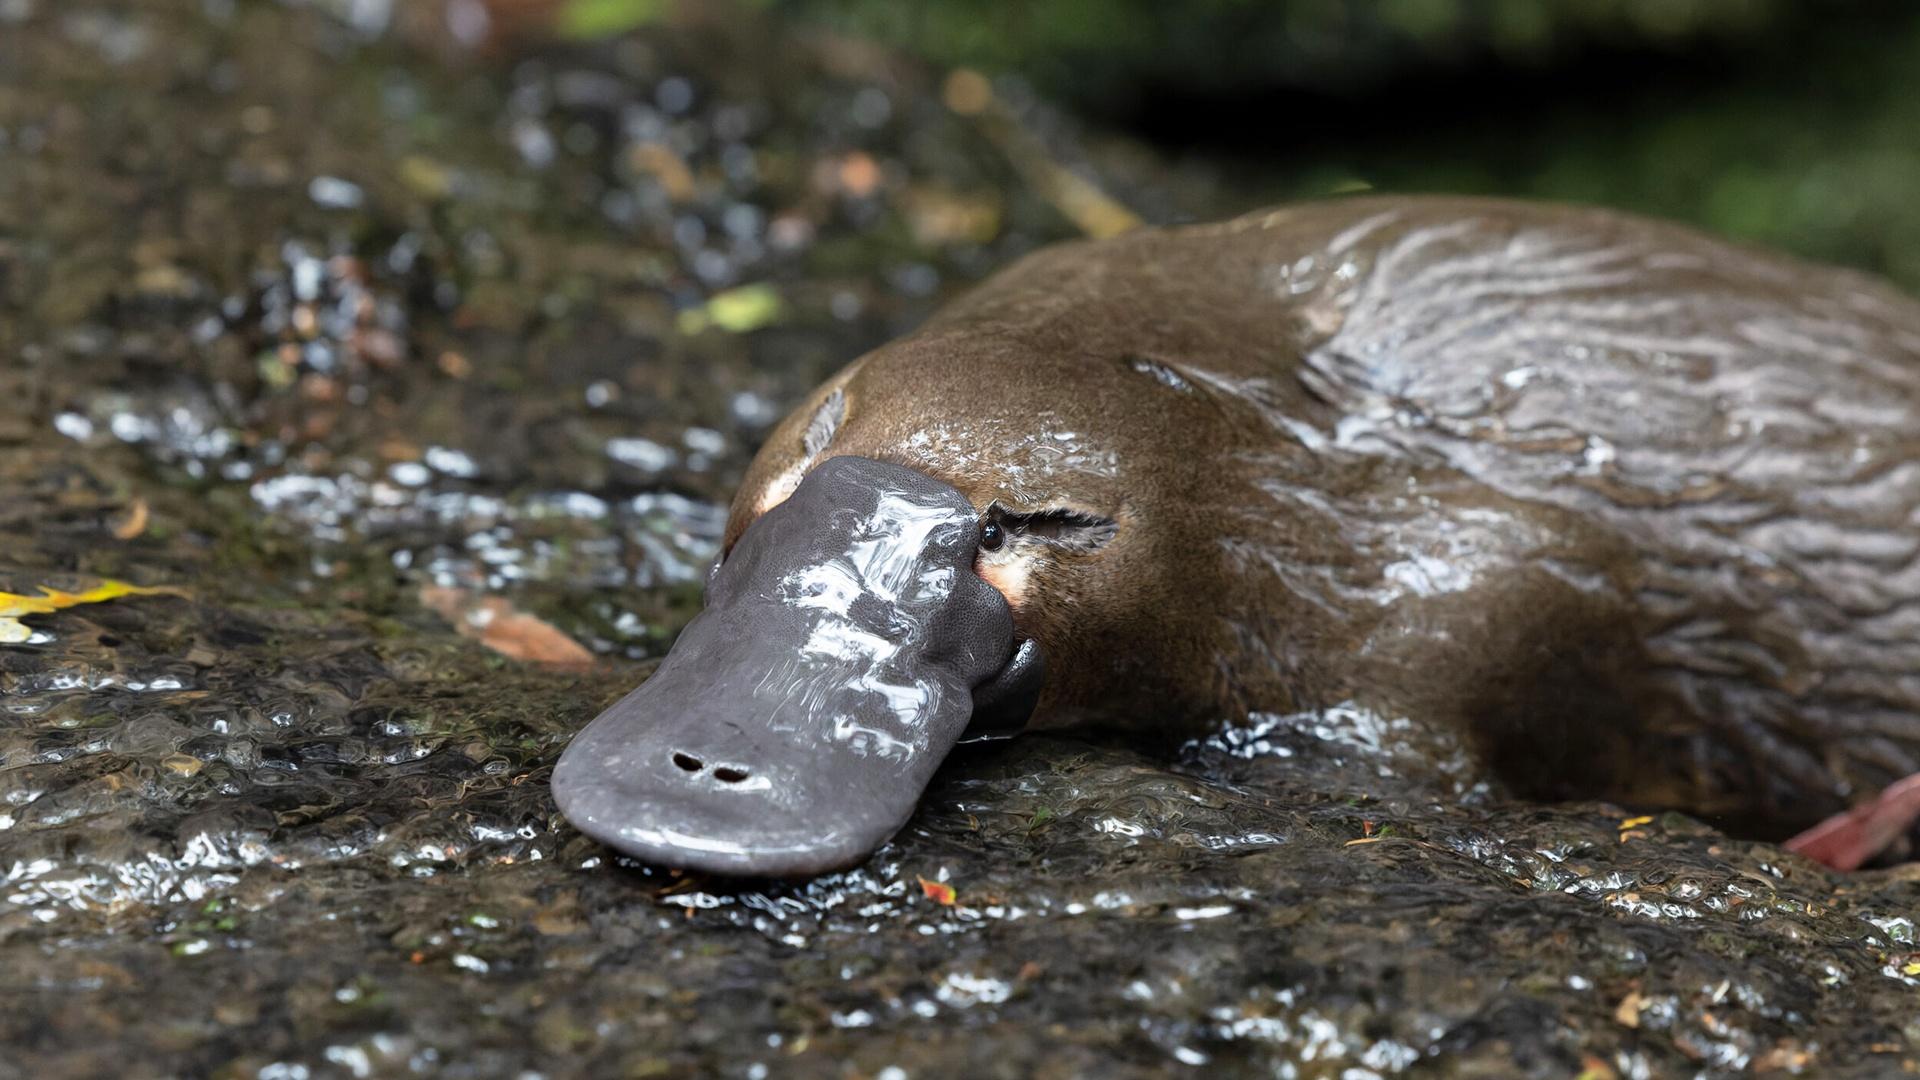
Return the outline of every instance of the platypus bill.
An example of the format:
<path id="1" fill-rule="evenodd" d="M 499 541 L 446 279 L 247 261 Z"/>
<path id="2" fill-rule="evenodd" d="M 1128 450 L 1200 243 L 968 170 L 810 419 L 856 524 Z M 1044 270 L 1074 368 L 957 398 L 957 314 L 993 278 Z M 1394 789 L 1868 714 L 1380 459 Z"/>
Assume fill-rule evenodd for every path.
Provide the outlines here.
<path id="1" fill-rule="evenodd" d="M 1599 210 L 1452 198 L 1362 198 L 1291 207 L 1210 226 L 1154 229 L 1036 252 L 949 307 L 920 331 L 853 362 L 773 431 L 738 493 L 706 602 L 654 676 L 587 726 L 563 755 L 552 780 L 559 807 L 587 835 L 643 860 L 724 874 L 805 875 L 857 864 L 905 823 L 939 762 L 964 737 L 1091 722 L 1191 735 L 1252 710 L 1294 713 L 1346 702 L 1458 731 L 1513 794 L 1681 809 L 1750 835 L 1778 838 L 1860 805 L 1817 854 L 1846 866 L 1910 823 L 1911 813 L 1874 795 L 1920 767 L 1920 304 L 1866 277 L 1758 252 L 1675 226 Z"/>

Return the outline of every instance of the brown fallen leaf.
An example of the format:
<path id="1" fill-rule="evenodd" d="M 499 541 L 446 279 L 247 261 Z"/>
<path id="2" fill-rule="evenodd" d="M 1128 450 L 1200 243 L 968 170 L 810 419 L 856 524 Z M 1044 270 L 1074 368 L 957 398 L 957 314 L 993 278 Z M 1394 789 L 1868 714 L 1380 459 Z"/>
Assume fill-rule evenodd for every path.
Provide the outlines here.
<path id="1" fill-rule="evenodd" d="M 1638 1028 L 1640 1024 L 1640 1014 L 1645 1006 L 1644 998 L 1636 988 L 1630 991 L 1621 1001 L 1615 1010 L 1614 1017 L 1617 1023 L 1629 1028 Z"/>
<path id="2" fill-rule="evenodd" d="M 1138 228 L 1144 221 L 1128 207 L 1055 158 L 1045 142 L 1027 127 L 992 94 L 990 83 L 983 86 L 963 77 L 957 89 L 951 81 L 947 89 L 951 93 L 957 90 L 961 115 L 970 115 L 981 132 L 994 143 L 1024 182 L 1090 238 L 1107 238 Z"/>
<path id="3" fill-rule="evenodd" d="M 464 379 L 470 376 L 473 370 L 471 361 L 457 351 L 448 350 L 441 352 L 436 364 L 442 373 L 454 379 Z"/>
<path id="4" fill-rule="evenodd" d="M 993 195 L 963 193 L 930 186 L 920 186 L 908 190 L 903 197 L 907 220 L 917 242 L 929 248 L 959 243 L 987 244 L 1001 231 L 1002 211 L 1000 201 Z"/>
<path id="5" fill-rule="evenodd" d="M 1617 1080 L 1618 1074 L 1607 1062 L 1593 1054 L 1585 1054 L 1582 1060 L 1582 1071 L 1576 1075 L 1575 1080 Z"/>
<path id="6" fill-rule="evenodd" d="M 694 175 L 683 158 L 667 145 L 660 143 L 641 143 L 628 152 L 629 162 L 634 171 L 651 175 L 672 202 L 681 203 L 691 200 L 699 193 Z"/>
<path id="7" fill-rule="evenodd" d="M 422 450 L 417 443 L 399 436 L 389 436 L 378 445 L 377 452 L 383 460 L 391 462 L 407 462 L 418 461 L 422 456 Z"/>
<path id="8" fill-rule="evenodd" d="M 1777 1072 L 1804 1073 L 1814 1061 L 1815 1053 L 1791 1039 L 1787 1039 L 1754 1058 L 1753 1067 L 1756 1072 Z M 1889 1051 L 1883 1048 L 1885 1044 L 1869 1045 L 1869 1053 L 1884 1053 Z M 1899 1052 L 1896 1048 L 1890 1052 Z"/>
<path id="9" fill-rule="evenodd" d="M 595 658 L 590 651 L 547 622 L 519 610 L 503 597 L 481 595 L 466 589 L 427 585 L 420 590 L 421 603 L 447 620 L 461 636 L 471 638 L 503 656 L 555 668 L 579 669 L 591 666 Z"/>
<path id="10" fill-rule="evenodd" d="M 942 99 L 951 110 L 963 116 L 975 116 L 985 111 L 992 103 L 993 93 L 990 81 L 980 72 L 966 68 L 959 68 L 952 71 L 943 82 Z"/>
<path id="11" fill-rule="evenodd" d="M 136 498 L 114 522 L 111 527 L 112 536 L 120 540 L 131 540 L 138 537 L 146 530 L 149 520 L 149 508 L 144 499 Z"/>
<path id="12" fill-rule="evenodd" d="M 883 178 L 880 166 L 870 155 L 860 151 L 853 151 L 840 160 L 836 174 L 839 189 L 856 198 L 862 198 L 872 195 L 880 186 Z"/>

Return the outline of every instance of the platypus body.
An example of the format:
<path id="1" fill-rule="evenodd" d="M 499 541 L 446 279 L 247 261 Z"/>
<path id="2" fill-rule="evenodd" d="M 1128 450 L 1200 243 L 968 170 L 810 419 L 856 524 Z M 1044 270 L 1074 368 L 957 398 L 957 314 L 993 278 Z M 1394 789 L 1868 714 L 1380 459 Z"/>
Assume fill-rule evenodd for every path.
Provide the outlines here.
<path id="1" fill-rule="evenodd" d="M 818 389 L 770 434 L 735 502 L 708 604 L 655 676 L 579 735 L 553 779 L 562 810 L 587 834 L 644 859 L 733 874 L 809 874 L 856 863 L 903 824 L 938 761 L 966 735 L 1096 722 L 1181 738 L 1254 711 L 1290 713 L 1345 703 L 1459 732 L 1516 794 L 1681 809 L 1755 836 L 1785 836 L 1920 769 L 1920 304 L 1863 275 L 1808 265 L 1654 221 L 1595 209 L 1459 198 L 1362 198 L 1294 206 L 1214 225 L 1153 229 L 1036 252 L 949 307 L 918 332 L 857 360 Z"/>

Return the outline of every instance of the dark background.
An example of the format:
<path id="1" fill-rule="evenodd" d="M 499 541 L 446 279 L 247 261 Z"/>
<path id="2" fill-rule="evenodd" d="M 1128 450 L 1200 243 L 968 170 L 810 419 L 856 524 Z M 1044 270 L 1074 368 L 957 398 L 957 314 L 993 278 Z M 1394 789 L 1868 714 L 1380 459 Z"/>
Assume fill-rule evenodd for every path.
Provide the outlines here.
<path id="1" fill-rule="evenodd" d="M 940 65 L 966 65 L 1018 79 L 1097 126 L 1138 136 L 1168 153 L 1218 168 L 1254 202 L 1358 188 L 1515 194 L 1607 204 L 1694 222 L 1720 232 L 1886 273 L 1913 290 L 1920 278 L 1920 6 L 1876 0 L 1293 0 L 1025 0 L 947 0 L 919 5 L 880 0 L 763 0 L 770 17 L 898 46 Z M 571 0 L 563 16 L 576 34 L 610 33 L 665 15 L 662 0 Z"/>

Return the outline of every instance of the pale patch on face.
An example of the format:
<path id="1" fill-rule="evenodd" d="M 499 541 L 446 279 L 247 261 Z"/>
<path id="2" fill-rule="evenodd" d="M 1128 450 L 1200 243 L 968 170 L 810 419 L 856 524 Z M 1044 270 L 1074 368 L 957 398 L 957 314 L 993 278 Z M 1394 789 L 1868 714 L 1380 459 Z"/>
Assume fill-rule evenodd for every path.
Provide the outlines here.
<path id="1" fill-rule="evenodd" d="M 762 515 L 787 500 L 798 487 L 812 461 L 808 459 L 795 464 L 774 478 L 767 486 L 756 505 L 756 515 Z"/>
<path id="2" fill-rule="evenodd" d="M 836 387 L 826 398 L 810 420 L 802 438 L 803 457 L 769 483 L 756 505 L 756 514 L 763 514 L 788 499 L 812 466 L 819 461 L 837 433 L 846 415 L 846 395 L 843 387 Z"/>
<path id="3" fill-rule="evenodd" d="M 1031 553 L 1016 552 L 980 562 L 977 572 L 981 578 L 1001 592 L 1011 608 L 1018 612 L 1026 601 L 1031 586 L 1036 557 Z"/>

